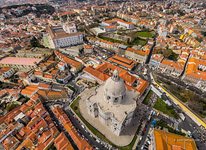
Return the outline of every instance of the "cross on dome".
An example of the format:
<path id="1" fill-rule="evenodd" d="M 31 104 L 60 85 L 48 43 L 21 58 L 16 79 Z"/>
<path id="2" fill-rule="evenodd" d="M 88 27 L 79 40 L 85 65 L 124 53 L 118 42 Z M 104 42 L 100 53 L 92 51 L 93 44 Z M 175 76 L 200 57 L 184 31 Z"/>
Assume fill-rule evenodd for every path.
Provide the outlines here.
<path id="1" fill-rule="evenodd" d="M 114 81 L 118 81 L 119 79 L 119 73 L 117 69 L 116 68 L 113 72 L 113 74 L 112 78 Z"/>

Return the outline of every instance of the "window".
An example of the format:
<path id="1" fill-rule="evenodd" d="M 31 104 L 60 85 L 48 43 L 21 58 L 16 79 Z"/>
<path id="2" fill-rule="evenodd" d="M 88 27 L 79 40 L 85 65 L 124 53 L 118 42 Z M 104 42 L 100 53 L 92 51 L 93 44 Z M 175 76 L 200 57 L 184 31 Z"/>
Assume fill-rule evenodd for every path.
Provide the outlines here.
<path id="1" fill-rule="evenodd" d="M 115 103 L 118 102 L 118 98 L 116 97 L 114 101 Z"/>
<path id="2" fill-rule="evenodd" d="M 107 96 L 107 100 L 110 100 L 110 96 Z"/>

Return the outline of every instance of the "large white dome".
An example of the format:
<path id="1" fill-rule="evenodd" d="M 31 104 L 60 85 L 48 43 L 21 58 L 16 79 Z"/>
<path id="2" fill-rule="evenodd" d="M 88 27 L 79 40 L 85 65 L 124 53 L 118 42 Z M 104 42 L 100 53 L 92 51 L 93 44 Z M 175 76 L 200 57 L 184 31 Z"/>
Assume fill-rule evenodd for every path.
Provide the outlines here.
<path id="1" fill-rule="evenodd" d="M 123 99 L 124 99 L 126 94 L 126 90 L 125 85 L 123 79 L 120 78 L 119 75 L 118 71 L 116 69 L 113 73 L 113 76 L 109 78 L 106 82 L 104 86 L 104 89 L 105 99 L 113 103 L 121 103 Z"/>

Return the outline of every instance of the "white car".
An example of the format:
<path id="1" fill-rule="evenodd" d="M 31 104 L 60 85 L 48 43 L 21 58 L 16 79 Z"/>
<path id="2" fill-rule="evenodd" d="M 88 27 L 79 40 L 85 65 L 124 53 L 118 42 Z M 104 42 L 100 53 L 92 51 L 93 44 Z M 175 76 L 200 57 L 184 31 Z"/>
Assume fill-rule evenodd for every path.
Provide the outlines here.
<path id="1" fill-rule="evenodd" d="M 101 142 L 97 139 L 95 140 L 99 143 Z"/>
<path id="2" fill-rule="evenodd" d="M 150 145 L 152 143 L 149 141 L 146 142 Z"/>

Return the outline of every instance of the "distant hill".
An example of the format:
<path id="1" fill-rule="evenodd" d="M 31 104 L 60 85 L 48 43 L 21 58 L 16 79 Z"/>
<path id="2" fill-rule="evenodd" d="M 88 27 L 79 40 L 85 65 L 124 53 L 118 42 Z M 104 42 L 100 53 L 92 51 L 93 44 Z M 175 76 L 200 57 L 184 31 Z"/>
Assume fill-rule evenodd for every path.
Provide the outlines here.
<path id="1" fill-rule="evenodd" d="M 16 4 L 5 6 L 0 8 L 0 13 L 1 11 L 1 9 L 9 9 L 7 10 L 13 9 L 10 14 L 10 16 L 6 13 L 4 13 L 5 16 L 10 17 L 12 16 L 15 17 L 21 17 L 26 15 L 30 13 L 36 14 L 36 17 L 39 17 L 44 14 L 48 14 L 52 15 L 55 11 L 55 8 L 53 6 L 46 4 L 34 4 L 28 3 L 30 4 L 26 3 L 28 4 L 18 4 L 14 5 Z M 21 8 L 21 11 L 18 10 L 18 8 Z"/>
<path id="2" fill-rule="evenodd" d="M 0 7 L 10 6 L 15 5 L 28 4 L 26 3 L 33 4 L 41 4 L 46 3 L 50 0 L 0 0 Z"/>

